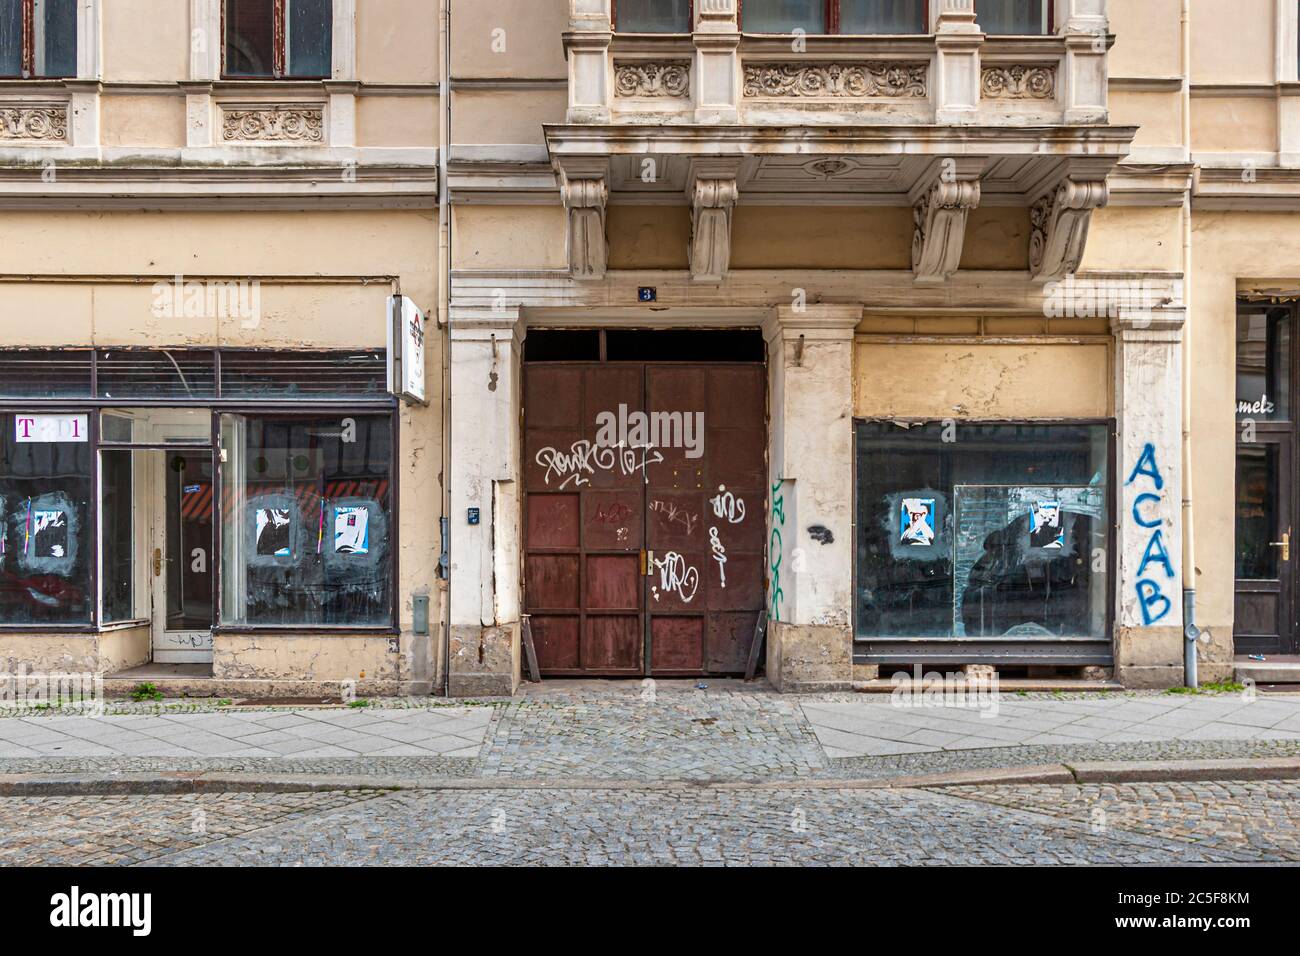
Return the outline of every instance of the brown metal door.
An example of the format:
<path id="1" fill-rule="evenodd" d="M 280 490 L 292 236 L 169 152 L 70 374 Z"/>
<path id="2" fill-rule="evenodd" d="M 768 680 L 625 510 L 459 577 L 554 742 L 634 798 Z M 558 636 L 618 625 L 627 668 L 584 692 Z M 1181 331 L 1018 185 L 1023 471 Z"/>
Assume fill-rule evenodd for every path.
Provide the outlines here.
<path id="1" fill-rule="evenodd" d="M 688 676 L 743 672 L 763 597 L 765 438 L 765 381 L 762 366 L 617 363 L 541 363 L 524 366 L 525 536 L 524 588 L 541 671 L 548 676 Z"/>

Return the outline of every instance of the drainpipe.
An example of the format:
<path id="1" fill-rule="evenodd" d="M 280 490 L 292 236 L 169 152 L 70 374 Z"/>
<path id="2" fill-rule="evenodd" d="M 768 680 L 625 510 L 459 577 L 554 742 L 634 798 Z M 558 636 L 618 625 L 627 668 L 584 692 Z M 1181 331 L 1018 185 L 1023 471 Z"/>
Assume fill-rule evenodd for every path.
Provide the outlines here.
<path id="1" fill-rule="evenodd" d="M 451 46 L 451 0 L 439 0 L 439 231 L 437 280 L 439 317 L 442 336 L 442 503 L 441 536 L 443 549 L 448 561 L 446 573 L 443 606 L 443 667 L 442 694 L 449 697 L 450 683 L 450 647 L 451 611 L 450 604 L 451 494 L 451 448 L 450 329 L 449 325 L 451 249 L 450 199 L 448 189 L 448 167 L 451 132 L 450 64 Z"/>
<path id="2" fill-rule="evenodd" d="M 1192 430 L 1193 363 L 1192 336 L 1196 324 L 1192 317 L 1192 268 L 1193 264 L 1192 229 L 1192 191 L 1195 181 L 1194 175 L 1185 194 L 1183 205 L 1183 271 L 1185 316 L 1182 341 L 1183 387 L 1182 404 L 1182 453 L 1183 597 L 1185 686 L 1195 689 L 1198 685 L 1197 662 L 1197 644 L 1202 633 L 1196 624 L 1196 578 L 1194 534 Z M 1192 158 L 1190 106 L 1191 60 L 1190 0 L 1182 0 L 1180 17 L 1182 74 L 1181 104 L 1182 114 L 1182 135 L 1189 162 Z"/>

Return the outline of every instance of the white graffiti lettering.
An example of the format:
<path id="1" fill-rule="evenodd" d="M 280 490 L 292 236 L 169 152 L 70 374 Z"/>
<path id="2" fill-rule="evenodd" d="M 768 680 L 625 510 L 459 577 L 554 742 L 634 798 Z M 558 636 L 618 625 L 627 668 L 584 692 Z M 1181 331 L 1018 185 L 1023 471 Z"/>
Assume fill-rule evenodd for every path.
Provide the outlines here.
<path id="1" fill-rule="evenodd" d="M 581 440 L 573 443 L 568 453 L 549 446 L 538 451 L 535 461 L 546 469 L 544 480 L 549 485 L 552 475 L 563 479 L 558 486 L 562 489 L 572 484 L 577 487 L 590 483 L 583 475 L 594 475 L 596 469 L 611 470 L 615 464 L 615 455 L 611 449 L 597 448 L 590 440 Z"/>
<path id="2" fill-rule="evenodd" d="M 709 500 L 716 518 L 725 518 L 730 524 L 738 524 L 744 520 L 746 511 L 743 499 L 737 497 L 731 492 L 726 491 L 725 486 L 719 486 L 719 494 Z"/>
<path id="3" fill-rule="evenodd" d="M 720 540 L 718 529 L 714 527 L 709 528 L 710 543 L 712 556 L 719 566 L 720 582 L 722 588 L 726 589 L 726 581 L 725 568 L 727 561 L 726 550 Z"/>
<path id="4" fill-rule="evenodd" d="M 699 577 L 698 570 L 687 566 L 685 558 L 675 551 L 668 551 L 662 559 L 655 559 L 655 565 L 660 575 L 660 588 L 667 593 L 676 593 L 681 602 L 690 603 L 694 598 L 698 589 Z"/>

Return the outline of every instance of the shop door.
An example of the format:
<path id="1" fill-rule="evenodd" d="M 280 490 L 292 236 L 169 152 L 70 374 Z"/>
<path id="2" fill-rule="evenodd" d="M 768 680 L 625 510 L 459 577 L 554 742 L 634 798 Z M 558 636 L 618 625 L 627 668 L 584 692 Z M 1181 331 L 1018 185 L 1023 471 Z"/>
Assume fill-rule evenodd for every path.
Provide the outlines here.
<path id="1" fill-rule="evenodd" d="M 1293 372 L 1300 357 L 1300 338 L 1295 335 L 1296 303 L 1281 305 L 1240 303 L 1237 316 L 1236 397 L 1237 436 L 1235 479 L 1235 568 L 1234 634 L 1235 654 L 1273 656 L 1299 653 L 1295 567 L 1300 555 L 1296 550 L 1296 432 L 1297 382 Z"/>
<path id="2" fill-rule="evenodd" d="M 743 673 L 763 600 L 765 469 L 765 378 L 761 364 L 551 363 L 525 366 L 525 601 L 543 674 L 554 676 L 688 676 Z"/>
<path id="3" fill-rule="evenodd" d="M 152 566 L 153 596 L 153 661 L 160 663 L 208 663 L 212 661 L 213 588 L 212 583 L 213 507 L 213 464 L 211 451 L 168 451 L 154 455 L 158 465 L 154 474 L 155 488 L 162 489 L 154 497 Z"/>

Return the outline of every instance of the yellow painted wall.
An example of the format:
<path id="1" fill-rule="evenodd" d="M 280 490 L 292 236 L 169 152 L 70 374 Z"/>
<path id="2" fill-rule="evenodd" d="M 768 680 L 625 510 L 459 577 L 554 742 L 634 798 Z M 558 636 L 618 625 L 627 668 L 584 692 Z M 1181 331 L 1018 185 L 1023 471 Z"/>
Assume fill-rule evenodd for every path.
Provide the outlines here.
<path id="1" fill-rule="evenodd" d="M 566 238 L 567 218 L 561 206 L 524 206 L 462 205 L 453 207 L 453 269 L 506 269 L 515 270 L 567 268 Z"/>
<path id="2" fill-rule="evenodd" d="M 788 207 L 744 205 L 743 199 L 734 211 L 731 268 L 739 269 L 911 269 L 912 210 L 908 208 L 870 208 L 818 206 Z"/>

